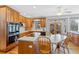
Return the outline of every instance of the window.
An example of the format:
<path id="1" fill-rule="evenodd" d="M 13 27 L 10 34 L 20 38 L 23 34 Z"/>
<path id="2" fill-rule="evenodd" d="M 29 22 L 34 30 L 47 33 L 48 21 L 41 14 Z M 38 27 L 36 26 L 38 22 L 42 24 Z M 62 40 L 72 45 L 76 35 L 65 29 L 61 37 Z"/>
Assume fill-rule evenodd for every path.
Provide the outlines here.
<path id="1" fill-rule="evenodd" d="M 34 21 L 34 29 L 40 29 L 40 21 Z"/>
<path id="2" fill-rule="evenodd" d="M 70 30 L 73 31 L 77 31 L 78 33 L 79 29 L 79 19 L 72 19 L 70 22 Z"/>

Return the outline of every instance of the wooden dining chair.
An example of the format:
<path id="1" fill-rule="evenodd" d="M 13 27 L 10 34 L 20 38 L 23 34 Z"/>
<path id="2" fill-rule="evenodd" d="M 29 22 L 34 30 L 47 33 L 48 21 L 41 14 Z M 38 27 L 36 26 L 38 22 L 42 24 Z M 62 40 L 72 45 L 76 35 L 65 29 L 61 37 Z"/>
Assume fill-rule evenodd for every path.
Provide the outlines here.
<path id="1" fill-rule="evenodd" d="M 45 37 L 39 37 L 38 40 L 39 52 L 41 54 L 47 54 L 51 53 L 51 40 L 49 38 Z"/>
<path id="2" fill-rule="evenodd" d="M 56 45 L 55 52 L 57 52 L 58 54 L 62 51 L 60 51 L 61 47 L 61 42 L 58 42 Z"/>
<path id="3" fill-rule="evenodd" d="M 65 54 L 67 50 L 68 54 L 69 53 L 69 49 L 68 46 L 71 41 L 71 37 L 69 35 L 64 41 L 61 46 L 61 48 L 62 46 Z"/>

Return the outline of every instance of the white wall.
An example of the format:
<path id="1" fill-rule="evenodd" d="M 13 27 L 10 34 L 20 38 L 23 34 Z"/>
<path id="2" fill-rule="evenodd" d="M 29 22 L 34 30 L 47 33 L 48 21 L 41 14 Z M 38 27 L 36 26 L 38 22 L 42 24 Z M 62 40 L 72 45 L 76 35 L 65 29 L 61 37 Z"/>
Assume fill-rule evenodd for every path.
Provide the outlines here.
<path id="1" fill-rule="evenodd" d="M 47 33 L 48 32 L 50 32 L 50 24 L 54 23 L 54 19 L 47 19 L 46 24 Z M 59 20 L 57 21 L 61 22 L 61 32 L 64 33 L 65 29 L 65 25 L 64 27 L 65 22 L 63 20 Z"/>
<path id="2" fill-rule="evenodd" d="M 50 30 L 50 24 L 53 23 L 53 20 L 59 20 L 57 21 L 61 20 L 62 22 L 62 30 L 61 28 L 62 33 L 65 33 L 65 26 L 66 28 L 66 32 L 70 32 L 71 31 L 70 28 L 70 20 L 75 19 L 73 20 L 78 19 L 79 19 L 79 15 L 77 14 L 73 14 L 75 15 L 67 15 L 57 16 L 47 17 L 46 26 L 47 31 L 49 32 Z"/>

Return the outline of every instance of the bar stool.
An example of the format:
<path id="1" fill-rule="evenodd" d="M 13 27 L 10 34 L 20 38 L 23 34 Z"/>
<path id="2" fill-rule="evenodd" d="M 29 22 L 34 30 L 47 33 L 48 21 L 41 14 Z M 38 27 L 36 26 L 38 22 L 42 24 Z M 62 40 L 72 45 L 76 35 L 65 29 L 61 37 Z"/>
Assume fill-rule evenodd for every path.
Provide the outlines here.
<path id="1" fill-rule="evenodd" d="M 47 54 L 51 53 L 51 40 L 48 38 L 44 36 L 41 37 L 40 38 L 39 36 L 38 41 L 39 53 L 42 54 Z"/>

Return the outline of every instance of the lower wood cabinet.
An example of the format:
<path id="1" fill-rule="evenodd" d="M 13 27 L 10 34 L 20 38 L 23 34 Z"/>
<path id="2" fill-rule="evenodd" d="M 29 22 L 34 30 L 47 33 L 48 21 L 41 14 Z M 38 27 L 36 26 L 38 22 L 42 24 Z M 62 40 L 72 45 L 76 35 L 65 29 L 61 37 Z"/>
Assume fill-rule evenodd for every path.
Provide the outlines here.
<path id="1" fill-rule="evenodd" d="M 72 34 L 72 41 L 74 44 L 79 46 L 79 34 Z"/>
<path id="2" fill-rule="evenodd" d="M 21 54 L 33 54 L 34 53 L 34 49 L 33 42 L 31 41 L 19 41 L 18 49 L 18 53 Z"/>
<path id="3" fill-rule="evenodd" d="M 29 32 L 24 32 L 19 35 L 19 37 L 28 36 L 32 36 L 30 35 L 34 32 L 30 31 L 27 31 Z"/>

